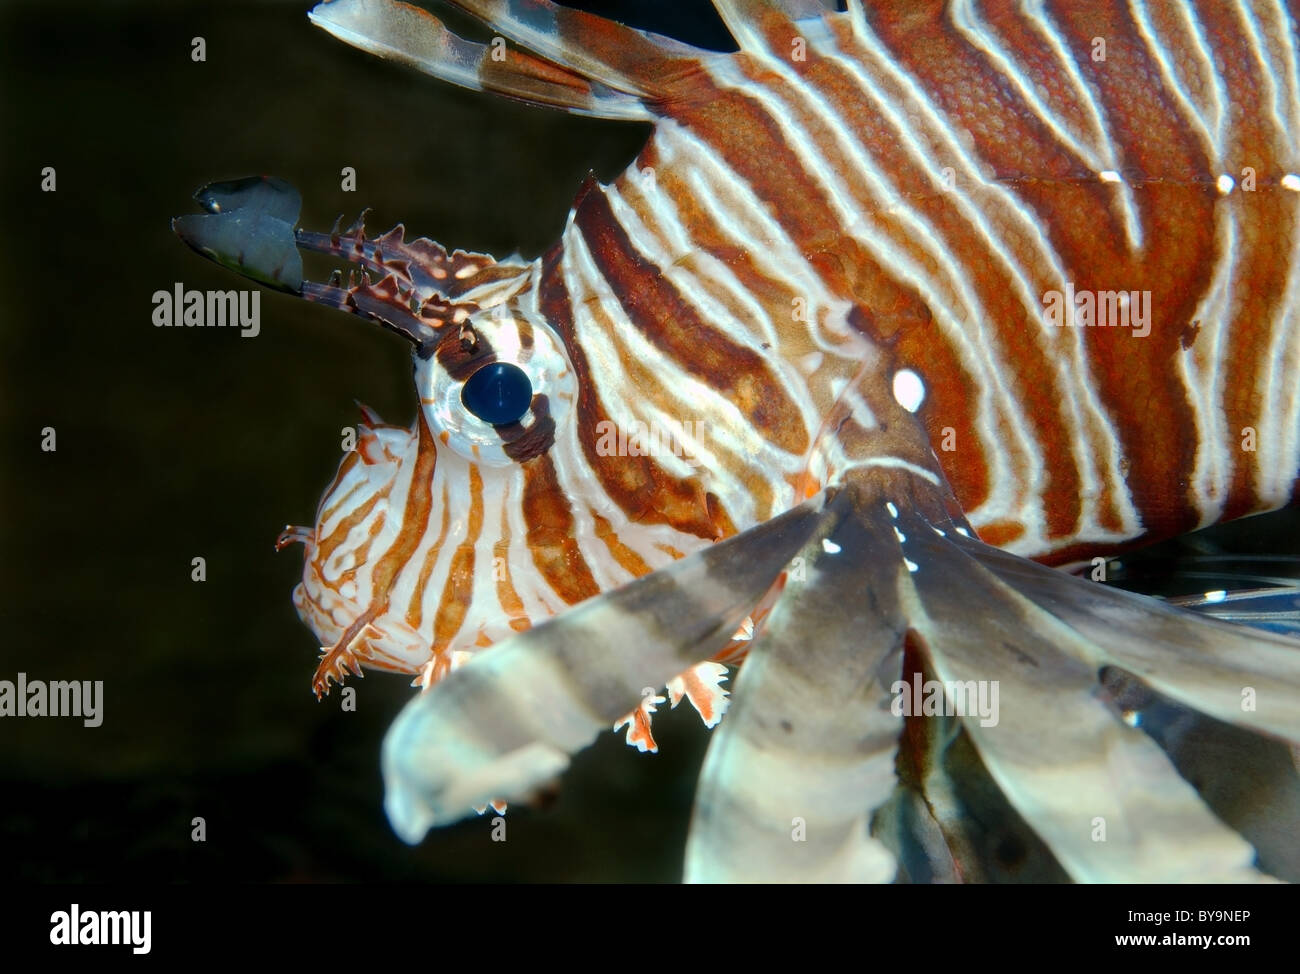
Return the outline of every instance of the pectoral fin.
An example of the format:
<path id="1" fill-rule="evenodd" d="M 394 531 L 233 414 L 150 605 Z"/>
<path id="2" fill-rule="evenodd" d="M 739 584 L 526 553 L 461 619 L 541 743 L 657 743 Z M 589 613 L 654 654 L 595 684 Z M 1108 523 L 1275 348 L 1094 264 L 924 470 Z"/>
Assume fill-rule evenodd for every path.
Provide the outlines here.
<path id="1" fill-rule="evenodd" d="M 409 702 L 387 733 L 383 755 L 387 811 L 396 831 L 408 842 L 418 842 L 428 828 L 460 819 L 490 799 L 521 799 L 565 769 L 569 755 L 587 745 L 639 702 L 644 687 L 657 687 L 727 644 L 741 623 L 827 516 L 820 496 L 774 519 L 614 591 L 592 598 L 555 619 L 501 643 Z"/>
<path id="2" fill-rule="evenodd" d="M 868 833 L 871 814 L 888 800 L 895 786 L 895 753 L 904 718 L 890 710 L 890 688 L 900 672 L 905 625 L 896 596 L 902 563 L 887 513 L 882 506 L 861 510 L 852 491 L 841 491 L 830 501 L 823 526 L 801 550 L 780 598 L 738 676 L 730 712 L 713 735 L 700 780 L 686 857 L 685 878 L 691 881 L 809 881 L 890 882 L 897 871 L 893 855 Z"/>
<path id="3" fill-rule="evenodd" d="M 1142 679 L 1181 699 L 1222 710 L 1248 674 L 1274 702 L 1265 719 L 1245 722 L 1278 730 L 1290 728 L 1297 716 L 1296 696 L 1282 702 L 1300 671 L 1300 655 L 1288 641 L 1197 618 L 1148 599 L 1096 585 L 1010 555 L 957 534 L 938 535 L 920 519 L 903 517 L 899 526 L 909 537 L 903 551 L 917 567 L 903 596 L 910 623 L 925 642 L 925 652 L 940 680 L 957 685 L 998 685 L 996 720 L 965 719 L 964 725 L 988 769 L 1007 796 L 1074 879 L 1089 881 L 1251 881 L 1265 878 L 1253 866 L 1255 852 L 1247 842 L 1215 816 L 1154 741 L 1125 722 L 1119 707 L 1100 681 L 1103 666 L 1121 661 Z M 1260 655 L 1232 658 L 1252 645 Z"/>

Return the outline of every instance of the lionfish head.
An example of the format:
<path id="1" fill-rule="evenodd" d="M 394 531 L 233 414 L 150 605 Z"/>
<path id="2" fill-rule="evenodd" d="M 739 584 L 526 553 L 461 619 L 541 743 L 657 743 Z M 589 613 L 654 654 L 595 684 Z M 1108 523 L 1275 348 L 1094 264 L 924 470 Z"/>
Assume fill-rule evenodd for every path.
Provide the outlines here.
<path id="1" fill-rule="evenodd" d="M 383 424 L 369 411 L 357 431 L 356 443 L 321 502 L 315 526 L 307 532 L 304 577 L 294 594 L 299 613 L 322 641 L 322 659 L 313 685 L 319 695 L 348 669 L 359 672 L 361 666 L 419 675 L 426 686 L 477 651 L 553 612 L 557 601 L 531 582 L 531 546 L 556 550 L 573 541 L 574 525 L 545 515 L 560 500 L 527 473 L 530 460 L 549 466 L 558 461 L 557 433 L 570 419 L 579 392 L 575 375 L 554 335 L 512 310 L 500 292 L 518 283 L 489 258 L 457 252 L 443 259 L 438 249 L 421 240 L 410 248 L 432 278 L 464 287 L 432 299 L 401 285 L 396 268 L 397 241 L 389 234 L 387 255 L 378 243 L 379 262 L 391 272 L 376 285 L 353 284 L 351 301 L 372 304 L 375 315 L 394 317 L 393 302 L 424 305 L 414 333 L 413 371 L 420 412 L 411 428 Z"/>
<path id="2" fill-rule="evenodd" d="M 368 668 L 411 674 L 426 688 L 477 652 L 582 600 L 648 573 L 731 531 L 730 523 L 692 475 L 693 459 L 682 454 L 648 462 L 635 441 L 617 437 L 600 404 L 592 374 L 601 368 L 599 350 L 584 351 L 563 324 L 549 320 L 538 286 L 542 265 L 446 249 L 428 239 L 406 240 L 401 225 L 375 238 L 366 237 L 364 217 L 347 230 L 320 233 L 294 229 L 300 200 L 294 188 L 277 179 L 256 178 L 206 186 L 195 195 L 209 213 L 178 218 L 175 229 L 194 249 L 256 280 L 372 320 L 410 341 L 419 414 L 411 428 L 384 423 L 366 406 L 351 449 L 321 500 L 313 527 L 288 527 L 277 545 L 305 544 L 304 578 L 293 594 L 298 613 L 321 641 L 321 660 L 312 685 L 319 697 L 335 681 Z M 303 279 L 299 249 L 323 253 L 358 266 L 345 283 L 339 271 L 325 285 Z M 623 393 L 636 398 L 635 383 Z"/>
<path id="3" fill-rule="evenodd" d="M 320 504 L 315 526 L 297 535 L 306 545 L 305 577 L 294 593 L 300 616 L 322 639 L 322 658 L 313 686 L 320 695 L 331 681 L 363 666 L 412 674 L 426 687 L 481 650 L 575 603 L 678 556 L 674 532 L 652 538 L 613 504 L 588 470 L 575 425 L 583 385 L 560 339 L 529 299 L 531 268 L 499 264 L 485 255 L 446 252 L 428 240 L 402 243 L 400 228 L 370 243 L 358 226 L 336 244 L 340 250 L 365 253 L 384 276 L 374 285 L 363 279 L 327 300 L 360 309 L 411 338 L 418 415 L 411 429 L 382 423 L 368 410 L 354 445 Z"/>

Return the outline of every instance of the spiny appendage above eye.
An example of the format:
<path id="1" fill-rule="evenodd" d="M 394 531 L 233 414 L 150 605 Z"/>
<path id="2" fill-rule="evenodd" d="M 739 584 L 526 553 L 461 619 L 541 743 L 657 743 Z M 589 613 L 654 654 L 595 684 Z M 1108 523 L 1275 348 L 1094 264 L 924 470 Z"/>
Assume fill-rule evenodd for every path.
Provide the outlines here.
<path id="1" fill-rule="evenodd" d="M 295 229 L 302 197 L 289 183 L 274 177 L 251 177 L 209 184 L 194 194 L 207 213 L 180 216 L 171 221 L 174 232 L 199 254 L 258 282 L 363 317 L 405 337 L 418 351 L 434 349 L 448 329 L 461 326 L 472 313 L 502 303 L 526 284 L 532 265 L 459 250 L 451 251 L 424 237 L 407 242 L 401 223 L 375 239 L 366 238 L 364 222 L 368 209 L 345 231 L 340 230 L 341 216 L 329 234 Z M 323 254 L 354 264 L 345 287 L 338 269 L 325 284 L 304 279 L 300 250 Z"/>

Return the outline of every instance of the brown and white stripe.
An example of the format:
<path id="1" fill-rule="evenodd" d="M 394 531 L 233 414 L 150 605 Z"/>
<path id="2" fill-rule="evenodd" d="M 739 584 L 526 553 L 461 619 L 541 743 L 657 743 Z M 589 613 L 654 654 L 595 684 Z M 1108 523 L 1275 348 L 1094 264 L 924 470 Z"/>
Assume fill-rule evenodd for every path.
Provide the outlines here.
<path id="1" fill-rule="evenodd" d="M 299 237 L 299 245 L 348 257 L 382 279 L 314 293 L 414 337 L 421 413 L 410 432 L 370 421 L 321 504 L 317 526 L 288 536 L 307 543 L 307 569 L 294 601 L 327 648 L 315 688 L 361 665 L 420 675 L 426 689 L 483 647 L 510 640 L 453 680 L 461 721 L 475 700 L 497 709 L 451 731 L 432 691 L 393 733 L 385 762 L 424 776 L 436 734 L 462 734 L 438 750 L 438 779 L 395 811 L 409 837 L 485 795 L 455 776 L 490 752 L 514 793 L 525 793 L 632 702 L 649 675 L 715 723 L 725 705 L 720 668 L 701 659 L 734 654 L 774 603 L 770 648 L 749 683 L 754 700 L 709 761 L 709 809 L 745 808 L 754 843 L 770 842 L 777 800 L 734 775 L 740 755 L 808 747 L 859 783 L 825 825 L 835 833 L 823 866 L 843 847 L 873 876 L 890 865 L 853 837 L 887 785 L 892 721 L 852 724 L 874 750 L 851 759 L 851 740 L 802 725 L 787 741 L 764 715 L 815 688 L 852 642 L 838 617 L 817 625 L 812 593 L 779 601 L 786 562 L 800 551 L 841 604 L 857 588 L 833 557 L 850 543 L 893 555 L 873 569 L 878 645 L 868 670 L 898 663 L 908 626 L 939 668 L 973 675 L 987 631 L 958 632 L 935 578 L 963 578 L 1037 639 L 1056 630 L 1050 598 L 1084 598 L 1041 567 L 1019 579 L 979 543 L 1054 565 L 1294 501 L 1300 461 L 1300 74 L 1295 5 L 1277 0 L 1024 0 L 853 0 L 844 14 L 808 0 L 714 0 L 740 50 L 711 53 L 537 0 L 454 0 L 512 43 L 481 45 L 456 37 L 427 13 L 381 0 L 335 0 L 312 18 L 346 41 L 460 84 L 605 118 L 653 120 L 655 132 L 631 168 L 611 185 L 584 184 L 558 242 L 534 261 L 501 263 L 397 236 Z M 457 413 L 456 389 L 478 366 L 496 360 L 516 362 L 533 376 L 533 407 L 519 423 L 497 428 Z M 1225 876 L 1248 875 L 1240 842 L 1192 807 L 1172 770 L 1154 766 L 1152 785 Z M 1134 664 L 1137 649 L 1104 650 L 1082 636 L 1043 665 L 1061 667 L 1060 707 L 1104 723 L 1103 709 L 1078 698 L 1098 666 Z M 976 744 L 1024 814 L 1059 815 L 1034 760 L 992 735 Z M 1108 311 L 1149 312 L 1149 327 L 1060 327 L 1046 316 L 1051 295 L 1134 295 Z M 604 434 L 688 423 L 690 455 L 606 455 Z M 1075 873 L 1114 877 L 1141 848 L 1139 829 L 1090 872 L 1065 834 L 1044 835 Z M 762 693 L 799 655 L 799 631 L 818 632 L 826 650 L 780 693 Z M 599 652 L 599 627 L 650 646 L 639 664 Z M 726 829 L 703 822 L 692 856 L 713 862 Z M 1293 712 L 1277 707 L 1253 728 L 1294 735 Z M 630 741 L 652 748 L 645 705 L 628 716 Z M 1296 681 L 1283 651 L 1266 663 L 1276 687 Z M 1207 681 L 1235 678 L 1210 648 L 1203 651 Z M 1121 599 L 1111 608 L 1138 632 L 1142 614 Z M 1052 709 L 1040 695 L 1022 714 L 1027 727 Z M 583 601 L 555 627 L 515 635 Z M 546 693 L 559 700 L 553 720 L 534 711 Z M 1036 676 L 1006 677 L 1029 700 Z M 1098 788 L 1105 775 L 1080 769 L 1080 788 Z M 836 694 L 841 716 L 867 691 Z M 1119 730 L 1113 747 L 1139 747 Z"/>

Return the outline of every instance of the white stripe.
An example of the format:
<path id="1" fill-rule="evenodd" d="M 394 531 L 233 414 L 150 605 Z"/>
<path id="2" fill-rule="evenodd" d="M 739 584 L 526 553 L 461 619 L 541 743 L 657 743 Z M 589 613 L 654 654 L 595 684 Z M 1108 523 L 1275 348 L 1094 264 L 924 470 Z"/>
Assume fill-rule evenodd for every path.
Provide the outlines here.
<path id="1" fill-rule="evenodd" d="M 1001 255 L 1019 279 L 1023 267 L 1035 267 L 1058 291 L 1070 277 L 1043 231 L 1040 218 L 1000 184 L 985 177 L 986 164 L 972 154 L 914 79 L 897 68 L 888 49 L 864 23 L 855 25 L 855 36 L 866 48 L 847 56 L 829 55 L 849 73 L 900 133 L 900 142 L 923 163 L 936 154 L 932 149 L 925 155 L 912 133 L 911 113 L 905 118 L 892 108 L 901 101 L 924 120 L 944 152 L 963 165 L 963 186 L 979 187 L 985 195 L 980 204 L 989 213 L 1016 225 L 1022 245 L 1032 245 L 1034 256 Z M 1121 473 L 1122 446 L 1098 391 L 1100 387 L 1091 371 L 1081 329 L 1056 329 L 1066 334 L 1056 336 L 1047 358 L 1056 366 L 1056 386 L 1060 389 L 1073 453 L 1080 479 L 1081 507 L 1076 537 L 1058 539 L 1055 546 L 1065 546 L 1081 539 L 1112 541 L 1140 535 L 1141 522 Z M 1110 491 L 1109 499 L 1122 525 L 1119 533 L 1103 529 L 1097 520 L 1103 488 Z M 979 525 L 1008 516 L 985 505 L 967 514 Z M 892 97 L 877 85 L 877 77 L 902 89 L 904 98 Z M 984 452 L 993 458 L 1001 449 L 997 438 L 984 437 Z M 1041 306 L 1036 304 L 1029 310 L 1033 321 L 1041 321 Z M 874 78 L 864 71 L 866 57 L 871 58 Z M 1026 537 L 1023 544 L 1028 551 L 1035 541 Z M 984 233 L 1002 239 L 985 226 Z M 1062 356 L 1062 344 L 1069 351 Z"/>
<path id="2" fill-rule="evenodd" d="M 1000 376 L 990 349 L 973 341 L 964 328 L 980 318 L 980 304 L 964 271 L 926 221 L 922 221 L 886 182 L 877 164 L 849 144 L 828 109 L 822 108 L 832 134 L 881 201 L 881 208 L 916 232 L 914 243 L 921 243 L 946 274 L 947 281 L 937 281 L 891 239 L 875 229 L 868 213 L 855 201 L 845 195 L 841 183 L 822 154 L 816 151 L 818 140 L 796 122 L 794 113 L 773 88 L 754 84 L 729 63 L 724 71 L 715 71 L 713 80 L 721 86 L 735 89 L 761 105 L 786 135 L 787 144 L 800 160 L 806 172 L 818 182 L 849 235 L 866 245 L 880 263 L 918 292 L 973 375 L 984 375 L 977 406 L 981 425 L 991 432 L 1001 424 L 993 420 L 998 403 L 1013 401 Z M 1027 475 L 1016 477 L 1006 466 L 1006 450 L 993 451 L 990 458 L 995 480 L 986 505 L 1005 516 L 1014 512 L 1030 523 L 1032 533 L 1043 534 L 1043 514 L 1037 486 L 1043 470 L 1036 443 L 1017 416 L 1004 411 L 999 419 L 1012 430 L 1012 438 L 1030 467 Z M 786 76 L 785 66 L 773 60 L 764 61 L 762 67 Z M 793 90 L 813 102 L 813 96 L 796 77 Z M 950 304 L 949 294 L 957 299 L 958 305 Z"/>
<path id="3" fill-rule="evenodd" d="M 1279 67 L 1265 41 L 1255 12 L 1248 3 L 1233 4 L 1234 9 L 1241 18 L 1246 32 L 1250 39 L 1252 52 L 1255 57 L 1255 70 L 1251 72 L 1253 80 L 1262 82 L 1269 94 L 1270 113 L 1274 130 L 1282 135 L 1281 142 L 1286 142 L 1285 134 L 1287 130 L 1287 114 L 1281 90 L 1275 77 L 1275 71 Z"/>
<path id="4" fill-rule="evenodd" d="M 1288 502 L 1300 465 L 1300 384 L 1296 378 L 1300 373 L 1300 235 L 1294 229 L 1300 221 L 1300 202 L 1284 193 L 1278 193 L 1289 204 L 1292 245 L 1287 284 L 1280 307 L 1280 321 L 1274 323 L 1267 360 L 1269 365 L 1260 394 L 1264 407 L 1258 431 L 1256 461 L 1258 473 L 1257 493 L 1265 505 L 1280 506 Z"/>
<path id="5" fill-rule="evenodd" d="M 1220 93 L 1211 85 L 1208 91 L 1214 96 L 1207 107 L 1196 105 L 1170 55 L 1170 50 L 1157 34 L 1145 0 L 1128 0 L 1128 7 L 1138 28 L 1138 33 L 1155 63 L 1160 66 L 1160 74 L 1166 88 L 1182 108 L 1183 119 L 1200 140 L 1212 169 L 1225 169 L 1225 145 L 1217 125 L 1222 117 L 1222 105 L 1216 103 Z M 1202 51 L 1196 75 L 1197 89 L 1205 91 L 1206 72 L 1210 73 L 1209 77 L 1218 77 L 1212 65 L 1207 62 Z M 1217 112 L 1216 131 L 1210 131 L 1205 117 L 1210 108 Z M 1189 24 L 1188 33 L 1192 39 L 1199 40 Z"/>
<path id="6" fill-rule="evenodd" d="M 579 293 L 591 294 L 612 326 L 609 334 L 592 318 L 588 302 L 574 302 L 574 325 L 589 356 L 600 364 L 601 384 L 616 393 L 599 397 L 610 420 L 620 429 L 630 429 L 633 422 L 649 422 L 642 396 L 618 395 L 616 390 L 633 388 L 621 364 L 623 357 L 636 362 L 660 379 L 657 392 L 671 403 L 672 419 L 715 421 L 708 431 L 713 447 L 730 452 L 730 461 L 709 468 L 713 488 L 734 520 L 751 525 L 757 517 L 753 492 L 727 471 L 747 468 L 754 462 L 762 478 L 772 477 L 772 471 L 795 468 L 794 459 L 761 436 L 736 405 L 708 384 L 687 373 L 650 343 L 633 325 L 594 262 L 576 225 L 565 229 L 565 271 L 572 274 Z M 624 346 L 621 353 L 614 343 Z"/>
<path id="7" fill-rule="evenodd" d="M 1200 330 L 1190 348 L 1180 350 L 1177 359 L 1187 401 L 1194 415 L 1197 449 L 1191 484 L 1201 516 L 1199 528 L 1214 523 L 1222 511 L 1234 466 L 1233 456 L 1227 450 L 1229 431 L 1226 424 L 1223 365 L 1227 338 L 1232 317 L 1234 276 L 1238 254 L 1238 203 L 1224 200 L 1216 208 L 1216 234 L 1217 257 L 1210 285 L 1192 315 L 1192 321 L 1200 321 Z"/>
<path id="8" fill-rule="evenodd" d="M 1076 134 L 1062 125 L 1070 119 L 1064 112 L 1054 112 L 1038 94 L 1043 85 L 1022 71 L 1014 55 L 1006 53 L 998 38 L 987 25 L 978 21 L 973 0 L 956 0 L 951 9 L 954 23 L 972 45 L 985 52 L 999 72 L 1013 85 L 1054 139 L 1068 151 L 1080 158 L 1090 170 L 1101 173 L 1120 169 L 1120 154 L 1105 122 L 1096 93 L 1085 81 L 1059 33 L 1048 20 L 1041 0 L 1028 3 L 1021 9 L 1027 21 L 1044 39 L 1056 57 L 1059 66 L 1070 82 L 1077 101 L 1085 108 L 1089 132 Z M 1121 218 L 1130 247 L 1136 251 L 1142 248 L 1143 235 L 1132 188 L 1121 182 L 1117 191 Z"/>

